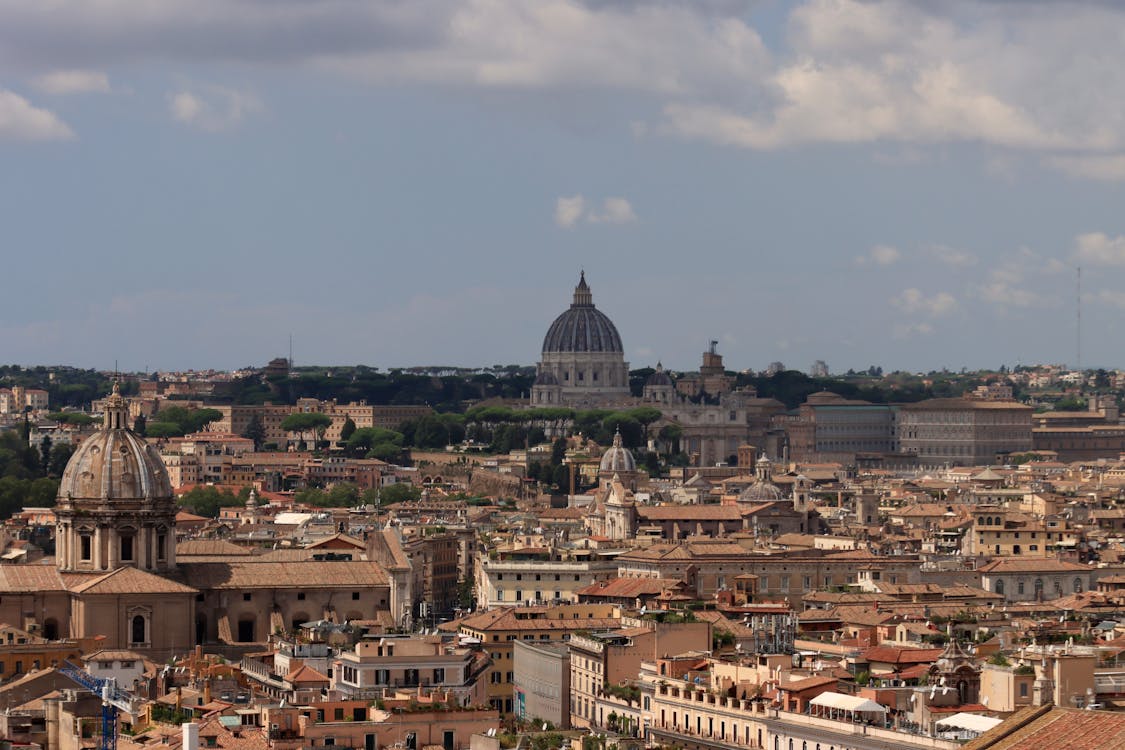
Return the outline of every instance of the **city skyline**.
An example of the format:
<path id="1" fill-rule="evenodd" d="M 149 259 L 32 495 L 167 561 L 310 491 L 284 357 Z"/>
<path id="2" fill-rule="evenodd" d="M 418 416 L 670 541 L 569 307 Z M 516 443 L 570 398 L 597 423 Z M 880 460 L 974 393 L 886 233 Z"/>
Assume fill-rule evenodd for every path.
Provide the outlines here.
<path id="1" fill-rule="evenodd" d="M 1076 267 L 1082 266 L 1082 365 L 1120 367 L 1113 334 L 1125 303 L 1125 228 L 1119 216 L 1125 167 L 1125 53 L 1116 39 L 1125 11 L 1105 2 L 864 2 L 844 0 L 678 3 L 551 0 L 543 3 L 213 3 L 168 2 L 146 15 L 111 5 L 0 3 L 0 198 L 4 203 L 9 286 L 0 307 L 0 348 L 6 361 L 129 370 L 232 369 L 286 354 L 291 333 L 298 364 L 460 365 L 535 364 L 547 325 L 566 307 L 580 268 L 586 270 L 597 306 L 616 321 L 630 365 L 693 369 L 712 338 L 732 369 L 763 369 L 774 360 L 802 370 L 823 359 L 836 372 L 869 367 L 923 371 L 1078 360 Z"/>

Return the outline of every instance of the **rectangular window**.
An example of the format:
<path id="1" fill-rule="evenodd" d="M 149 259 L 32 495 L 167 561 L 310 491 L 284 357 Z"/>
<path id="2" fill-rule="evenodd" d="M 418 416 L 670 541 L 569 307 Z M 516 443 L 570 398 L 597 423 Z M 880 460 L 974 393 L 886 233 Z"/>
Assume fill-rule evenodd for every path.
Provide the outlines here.
<path id="1" fill-rule="evenodd" d="M 84 535 L 80 537 L 80 558 L 84 561 L 90 561 L 92 558 L 92 538 L 88 535 Z"/>
<path id="2" fill-rule="evenodd" d="M 121 558 L 124 561 L 133 561 L 133 537 L 129 536 L 124 536 L 120 538 Z"/>

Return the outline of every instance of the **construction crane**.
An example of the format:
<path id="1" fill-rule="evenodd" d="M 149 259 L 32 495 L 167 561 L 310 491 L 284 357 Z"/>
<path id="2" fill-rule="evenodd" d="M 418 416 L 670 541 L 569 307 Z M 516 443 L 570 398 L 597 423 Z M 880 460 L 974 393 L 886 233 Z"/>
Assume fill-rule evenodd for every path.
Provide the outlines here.
<path id="1" fill-rule="evenodd" d="M 132 696 L 118 687 L 114 678 L 97 678 L 82 668 L 65 660 L 60 668 L 61 673 L 102 699 L 100 750 L 116 750 L 118 714 L 120 710 L 130 714 L 134 713 L 134 704 Z"/>

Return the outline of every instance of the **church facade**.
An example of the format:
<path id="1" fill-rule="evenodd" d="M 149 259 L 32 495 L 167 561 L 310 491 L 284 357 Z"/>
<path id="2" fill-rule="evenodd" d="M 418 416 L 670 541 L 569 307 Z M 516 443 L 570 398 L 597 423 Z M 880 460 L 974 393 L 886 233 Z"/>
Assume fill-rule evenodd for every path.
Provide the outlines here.
<path id="1" fill-rule="evenodd" d="M 264 643 L 270 634 L 310 619 L 389 619 L 389 587 L 386 572 L 376 563 L 357 560 L 325 562 L 298 557 L 292 561 L 258 560 L 252 555 L 179 564 L 176 558 L 175 516 L 177 508 L 166 470 L 156 451 L 128 428 L 128 409 L 116 385 L 106 402 L 103 428 L 82 441 L 62 475 L 56 509 L 56 565 L 0 565 L 0 620 L 51 639 L 104 636 L 103 648 L 134 650 L 159 659 L 202 643 L 237 649 L 240 644 Z"/>

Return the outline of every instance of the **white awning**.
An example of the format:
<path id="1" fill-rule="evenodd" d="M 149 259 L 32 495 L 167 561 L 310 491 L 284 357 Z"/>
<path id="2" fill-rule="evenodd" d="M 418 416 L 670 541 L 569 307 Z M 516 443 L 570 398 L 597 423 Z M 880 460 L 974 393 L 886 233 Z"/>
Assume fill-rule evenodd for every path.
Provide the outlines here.
<path id="1" fill-rule="evenodd" d="M 871 700 L 833 692 L 825 692 L 810 700 L 810 705 L 839 710 L 858 712 L 875 712 L 886 713 L 886 708 L 880 704 Z"/>
<path id="2" fill-rule="evenodd" d="M 962 712 L 937 721 L 934 725 L 939 729 L 960 729 L 983 733 L 1002 723 L 1003 719 Z"/>

